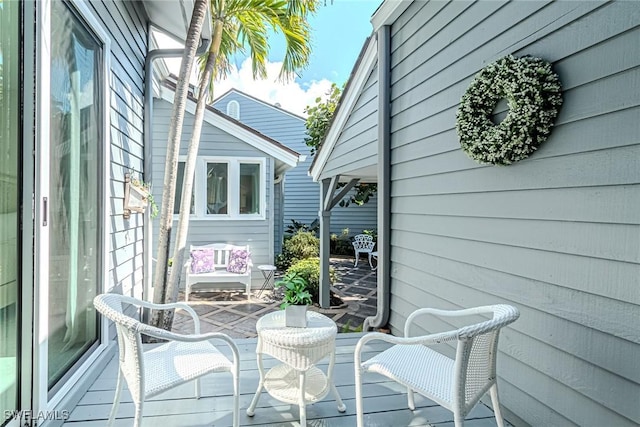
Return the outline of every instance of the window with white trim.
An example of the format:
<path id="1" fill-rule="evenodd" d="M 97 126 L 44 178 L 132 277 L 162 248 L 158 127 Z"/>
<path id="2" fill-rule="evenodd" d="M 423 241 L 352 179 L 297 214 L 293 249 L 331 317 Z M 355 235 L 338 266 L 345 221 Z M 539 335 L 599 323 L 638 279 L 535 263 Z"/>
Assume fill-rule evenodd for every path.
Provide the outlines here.
<path id="1" fill-rule="evenodd" d="M 237 120 L 241 119 L 240 118 L 240 106 L 237 100 L 232 100 L 227 103 L 226 111 L 228 116 L 229 116 Z"/>
<path id="2" fill-rule="evenodd" d="M 266 177 L 265 173 L 266 159 L 262 158 L 245 158 L 199 157 L 196 166 L 193 196 L 191 206 L 191 214 L 194 219 L 264 219 L 266 202 Z M 173 213 L 178 214 L 182 188 L 182 172 L 184 168 L 184 161 L 179 161 L 178 185 L 176 191 L 176 202 Z"/>

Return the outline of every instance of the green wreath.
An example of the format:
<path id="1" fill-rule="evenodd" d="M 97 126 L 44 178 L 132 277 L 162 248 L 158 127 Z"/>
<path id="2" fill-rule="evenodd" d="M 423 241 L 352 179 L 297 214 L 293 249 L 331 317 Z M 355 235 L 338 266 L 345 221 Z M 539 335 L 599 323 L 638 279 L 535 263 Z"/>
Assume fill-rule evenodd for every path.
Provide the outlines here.
<path id="1" fill-rule="evenodd" d="M 539 58 L 527 57 L 518 58 L 508 55 L 487 66 L 477 73 L 461 100 L 456 116 L 456 128 L 462 148 L 472 158 L 481 163 L 507 165 L 528 157 L 550 135 L 552 126 L 562 104 L 561 85 L 558 76 L 553 72 L 549 63 Z M 509 108 L 507 115 L 498 125 L 491 120 L 496 105 L 503 97 L 507 100 Z"/>

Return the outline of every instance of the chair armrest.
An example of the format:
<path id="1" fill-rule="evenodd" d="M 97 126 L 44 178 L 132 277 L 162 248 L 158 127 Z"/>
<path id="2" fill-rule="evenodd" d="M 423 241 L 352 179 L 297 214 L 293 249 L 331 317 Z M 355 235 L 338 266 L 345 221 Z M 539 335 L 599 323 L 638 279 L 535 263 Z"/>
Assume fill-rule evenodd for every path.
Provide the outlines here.
<path id="1" fill-rule="evenodd" d="M 361 337 L 356 346 L 354 356 L 354 360 L 356 369 L 359 369 L 361 362 L 361 353 L 364 345 L 369 342 L 377 340 L 382 341 L 396 345 L 433 345 L 456 340 L 458 336 L 457 331 L 454 330 L 445 332 L 409 338 L 403 337 L 398 337 L 377 332 L 368 333 Z"/>
<path id="2" fill-rule="evenodd" d="M 367 246 L 367 250 L 372 251 L 373 251 L 374 248 L 376 244 L 376 242 L 369 242 Z"/>
<path id="3" fill-rule="evenodd" d="M 183 302 L 170 303 L 166 304 L 159 304 L 153 303 L 146 301 L 138 300 L 127 296 L 123 296 L 122 300 L 128 304 L 140 307 L 158 310 L 176 309 L 177 308 L 185 310 L 192 317 L 194 324 L 194 330 L 195 334 L 200 334 L 200 322 L 199 317 L 195 311 L 187 304 Z M 148 325 L 144 325 L 147 326 L 152 326 Z"/>
<path id="4" fill-rule="evenodd" d="M 439 317 L 462 317 L 479 314 L 494 314 L 495 308 L 500 306 L 493 305 L 491 306 L 483 306 L 457 310 L 446 310 L 431 308 L 426 308 L 418 309 L 411 313 L 407 319 L 405 326 L 404 332 L 405 338 L 410 336 L 409 330 L 416 318 L 428 314 Z M 479 324 L 470 326 L 471 329 L 482 329 L 491 328 L 492 320 L 488 320 Z M 467 331 L 463 328 L 457 330 L 458 336 L 464 335 Z M 514 319 L 517 318 L 517 313 Z"/>
<path id="5" fill-rule="evenodd" d="M 225 342 L 229 346 L 233 353 L 235 363 L 237 364 L 239 360 L 239 351 L 237 346 L 229 336 L 220 332 L 212 332 L 201 334 L 200 333 L 185 335 L 187 334 L 179 334 L 149 325 L 141 323 L 138 332 L 145 335 L 165 340 L 183 342 L 194 342 L 207 341 L 217 339 Z"/>

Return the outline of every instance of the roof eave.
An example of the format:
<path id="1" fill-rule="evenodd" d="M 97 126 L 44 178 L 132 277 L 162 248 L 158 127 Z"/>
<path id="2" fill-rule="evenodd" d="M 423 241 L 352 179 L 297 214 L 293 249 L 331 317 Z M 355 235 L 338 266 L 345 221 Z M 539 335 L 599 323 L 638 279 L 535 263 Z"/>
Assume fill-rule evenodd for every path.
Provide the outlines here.
<path id="1" fill-rule="evenodd" d="M 363 53 L 352 74 L 342 95 L 336 112 L 331 122 L 325 138 L 315 155 L 313 161 L 309 170 L 309 174 L 314 181 L 319 181 L 321 174 L 338 139 L 373 68 L 376 63 L 377 55 L 377 41 L 376 37 L 372 35 L 366 42 Z"/>
<path id="2" fill-rule="evenodd" d="M 289 168 L 297 166 L 302 156 L 297 152 L 241 123 L 229 117 L 208 105 L 205 111 L 204 120 L 208 123 L 233 136 L 276 159 Z M 161 98 L 172 104 L 175 96 L 174 89 L 165 85 L 166 90 L 161 90 Z M 189 97 L 186 106 L 186 111 L 195 115 L 196 102 L 195 98 Z"/>
<path id="3" fill-rule="evenodd" d="M 372 16 L 371 21 L 374 31 L 378 31 L 383 26 L 392 24 L 413 2 L 408 0 L 385 0 L 375 12 Z"/>
<path id="4" fill-rule="evenodd" d="M 176 39 L 185 42 L 187 35 L 194 6 L 194 0 L 143 0 L 142 2 L 150 22 L 154 26 Z M 211 16 L 209 7 L 207 8 L 205 19 L 201 34 L 202 43 L 208 43 L 212 38 Z"/>

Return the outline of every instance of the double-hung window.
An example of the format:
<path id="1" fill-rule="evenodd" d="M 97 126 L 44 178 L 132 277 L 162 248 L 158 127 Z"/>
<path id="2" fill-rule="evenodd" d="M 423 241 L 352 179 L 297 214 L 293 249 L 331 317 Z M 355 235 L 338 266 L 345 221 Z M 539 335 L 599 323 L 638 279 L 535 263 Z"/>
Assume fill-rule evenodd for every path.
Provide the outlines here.
<path id="1" fill-rule="evenodd" d="M 265 219 L 265 194 L 266 190 L 265 175 L 265 158 L 258 158 L 198 157 L 195 174 L 194 189 L 191 212 L 193 218 L 206 219 Z M 174 213 L 178 214 L 182 188 L 182 172 L 184 168 L 184 161 L 179 161 L 178 183 Z"/>

